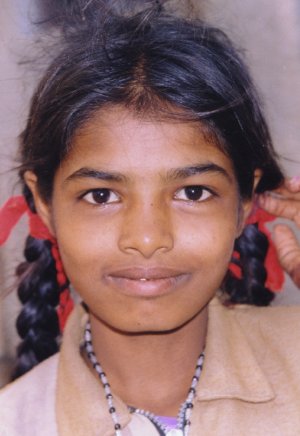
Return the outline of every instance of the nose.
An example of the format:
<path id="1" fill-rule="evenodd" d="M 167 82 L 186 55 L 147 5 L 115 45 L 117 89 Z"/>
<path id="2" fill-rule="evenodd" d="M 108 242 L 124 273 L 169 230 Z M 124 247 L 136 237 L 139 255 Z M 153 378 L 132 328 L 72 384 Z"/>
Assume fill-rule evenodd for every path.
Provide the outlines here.
<path id="1" fill-rule="evenodd" d="M 147 205 L 142 202 L 139 204 L 134 204 L 128 208 L 123 218 L 119 239 L 119 247 L 121 251 L 128 253 L 139 253 L 145 258 L 150 258 L 158 251 L 167 252 L 173 248 L 174 242 L 170 212 L 162 205 L 152 202 Z"/>

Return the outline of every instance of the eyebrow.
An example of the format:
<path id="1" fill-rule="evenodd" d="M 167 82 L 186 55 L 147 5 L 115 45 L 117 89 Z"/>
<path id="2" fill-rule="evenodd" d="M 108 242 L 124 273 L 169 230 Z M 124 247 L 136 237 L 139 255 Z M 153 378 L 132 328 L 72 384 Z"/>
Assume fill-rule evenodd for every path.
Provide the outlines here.
<path id="1" fill-rule="evenodd" d="M 232 182 L 232 178 L 224 168 L 216 164 L 211 162 L 206 162 L 208 163 L 199 164 L 191 166 L 179 168 L 175 168 L 168 171 L 166 178 L 168 180 L 173 180 L 184 179 L 196 175 L 206 173 L 216 173 L 221 175 L 225 177 L 228 181 Z"/>
<path id="2" fill-rule="evenodd" d="M 83 167 L 76 171 L 66 178 L 65 182 L 68 182 L 72 180 L 81 179 L 91 178 L 93 179 L 111 181 L 119 182 L 127 180 L 127 177 L 120 173 L 112 171 L 109 172 L 86 167 Z"/>

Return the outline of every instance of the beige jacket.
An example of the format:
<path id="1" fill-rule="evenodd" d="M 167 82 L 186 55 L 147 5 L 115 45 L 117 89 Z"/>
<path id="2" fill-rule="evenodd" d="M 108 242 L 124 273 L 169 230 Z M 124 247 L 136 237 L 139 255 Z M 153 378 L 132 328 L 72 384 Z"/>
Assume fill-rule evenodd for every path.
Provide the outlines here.
<path id="1" fill-rule="evenodd" d="M 300 307 L 288 307 L 257 308 L 248 306 L 238 306 L 233 309 L 224 308 L 215 298 L 209 305 L 209 320 L 204 367 L 197 390 L 189 436 L 295 436 L 300 435 Z M 112 425 L 101 386 L 97 383 L 78 352 L 82 339 L 85 316 L 80 307 L 75 310 L 68 323 L 65 333 L 61 352 L 41 364 L 25 376 L 3 389 L 0 394 L 0 436 L 114 436 Z M 116 398 L 115 403 L 120 416 L 124 436 L 158 436 L 155 428 L 143 417 L 132 417 L 121 400 Z"/>

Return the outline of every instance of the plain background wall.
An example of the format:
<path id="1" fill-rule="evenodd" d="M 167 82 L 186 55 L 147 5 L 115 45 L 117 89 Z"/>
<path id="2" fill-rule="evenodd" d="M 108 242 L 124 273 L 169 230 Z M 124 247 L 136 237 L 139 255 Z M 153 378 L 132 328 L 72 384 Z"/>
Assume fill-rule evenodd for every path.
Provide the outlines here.
<path id="1" fill-rule="evenodd" d="M 288 175 L 300 174 L 299 128 L 298 123 L 300 112 L 300 5 L 298 0 L 194 0 L 195 6 L 210 22 L 224 29 L 245 52 L 245 56 L 264 100 L 266 113 L 276 148 L 282 157 L 282 163 Z M 23 127 L 26 119 L 29 99 L 40 73 L 41 68 L 29 60 L 41 55 L 41 45 L 35 42 L 42 38 L 41 29 L 32 23 L 36 18 L 36 0 L 0 0 L 0 127 L 0 202 L 3 203 L 10 195 L 18 193 L 15 174 L 9 170 L 16 165 L 17 138 Z M 0 385 L 6 381 L 15 350 L 16 338 L 14 326 L 15 318 L 19 308 L 15 293 L 11 293 L 0 301 Z M 17 227 L 11 239 L 0 251 L 0 276 L 1 292 L 3 297 L 14 284 L 14 269 L 22 257 L 22 250 L 26 233 L 26 223 L 24 219 Z M 277 298 L 276 304 L 300 304 L 300 292 L 287 281 L 287 290 Z"/>
<path id="2" fill-rule="evenodd" d="M 17 144 L 17 138 L 24 125 L 27 114 L 28 103 L 35 81 L 34 74 L 21 63 L 34 49 L 33 41 L 35 38 L 34 27 L 30 25 L 29 15 L 32 7 L 32 0 L 1 0 L 0 17 L 0 98 L 1 107 L 0 114 L 0 198 L 1 204 L 10 196 L 18 192 L 15 173 L 9 170 L 17 165 L 15 157 Z M 15 350 L 16 336 L 14 326 L 14 322 L 18 308 L 15 292 L 0 302 L 0 383 L 8 377 L 6 369 L 10 367 L 10 359 L 14 354 Z M 1 294 L 6 295 L 14 281 L 14 270 L 22 255 L 22 250 L 25 232 L 25 226 L 23 221 L 16 229 L 8 243 L 0 251 L 0 274 Z"/>

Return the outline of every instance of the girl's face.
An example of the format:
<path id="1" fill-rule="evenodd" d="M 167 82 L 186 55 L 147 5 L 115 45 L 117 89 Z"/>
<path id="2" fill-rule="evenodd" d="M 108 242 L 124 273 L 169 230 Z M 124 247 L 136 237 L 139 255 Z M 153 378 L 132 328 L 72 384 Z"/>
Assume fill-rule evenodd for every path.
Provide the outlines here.
<path id="1" fill-rule="evenodd" d="M 140 119 L 125 109 L 115 107 L 98 113 L 76 136 L 68 157 L 63 161 L 56 174 L 51 205 L 44 204 L 35 191 L 35 200 L 39 213 L 56 236 L 67 275 L 77 291 L 89 307 L 93 316 L 107 325 L 125 332 L 165 331 L 177 328 L 198 316 L 218 289 L 227 270 L 235 239 L 240 233 L 245 214 L 250 205 L 240 202 L 237 183 L 230 159 L 212 143 L 204 139 L 198 123 L 164 122 Z"/>

